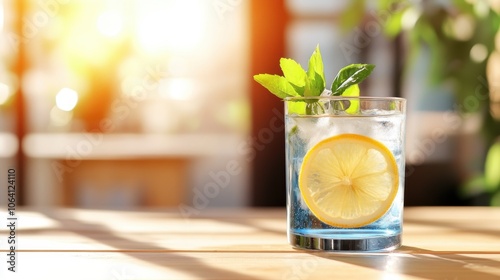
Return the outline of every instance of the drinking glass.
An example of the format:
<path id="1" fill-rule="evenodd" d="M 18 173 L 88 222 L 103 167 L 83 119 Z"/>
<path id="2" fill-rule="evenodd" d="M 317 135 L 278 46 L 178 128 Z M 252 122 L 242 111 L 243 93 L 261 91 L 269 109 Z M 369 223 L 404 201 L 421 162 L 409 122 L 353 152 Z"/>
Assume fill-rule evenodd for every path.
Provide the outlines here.
<path id="1" fill-rule="evenodd" d="M 290 244 L 297 248 L 333 251 L 391 251 L 401 246 L 405 168 L 405 116 L 406 100 L 402 98 L 384 97 L 352 97 L 320 96 L 318 97 L 295 97 L 285 98 L 286 159 L 287 233 Z M 346 193 L 353 193 L 351 187 L 355 189 L 354 194 L 363 199 L 357 201 L 350 199 Z M 344 171 L 348 173 L 344 179 L 336 175 Z M 352 211 L 343 213 L 346 204 Z"/>

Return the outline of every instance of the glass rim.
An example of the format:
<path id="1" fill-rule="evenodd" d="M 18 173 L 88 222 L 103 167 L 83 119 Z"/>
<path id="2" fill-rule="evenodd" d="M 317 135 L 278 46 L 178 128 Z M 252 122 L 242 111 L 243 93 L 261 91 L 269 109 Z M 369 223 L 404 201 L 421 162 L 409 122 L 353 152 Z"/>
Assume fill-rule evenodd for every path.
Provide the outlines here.
<path id="1" fill-rule="evenodd" d="M 357 100 L 376 101 L 380 102 L 385 101 L 395 101 L 406 102 L 406 99 L 401 97 L 387 97 L 367 96 L 291 96 L 283 98 L 283 101 L 287 101 L 318 100 Z"/>

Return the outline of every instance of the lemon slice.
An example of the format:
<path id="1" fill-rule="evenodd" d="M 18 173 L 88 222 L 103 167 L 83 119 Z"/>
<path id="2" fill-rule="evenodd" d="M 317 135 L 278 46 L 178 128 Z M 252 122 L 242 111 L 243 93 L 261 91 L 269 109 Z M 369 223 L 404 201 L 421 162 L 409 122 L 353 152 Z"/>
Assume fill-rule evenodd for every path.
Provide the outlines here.
<path id="1" fill-rule="evenodd" d="M 398 191 L 399 178 L 398 169 L 395 158 L 389 149 L 377 140 L 365 136 L 354 134 L 342 134 L 323 140 L 310 149 L 304 157 L 299 176 L 299 188 L 305 202 L 314 215 L 323 222 L 332 226 L 344 228 L 351 228 L 360 227 L 372 223 L 384 215 L 390 207 Z"/>

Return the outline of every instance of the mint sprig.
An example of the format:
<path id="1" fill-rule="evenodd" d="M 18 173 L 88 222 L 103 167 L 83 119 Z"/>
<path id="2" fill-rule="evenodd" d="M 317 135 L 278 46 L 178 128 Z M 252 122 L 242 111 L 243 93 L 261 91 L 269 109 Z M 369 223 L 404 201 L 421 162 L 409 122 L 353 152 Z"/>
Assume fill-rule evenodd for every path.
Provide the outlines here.
<path id="1" fill-rule="evenodd" d="M 315 50 L 311 56 L 308 63 L 308 67 L 306 83 L 306 91 L 304 92 L 304 96 L 318 96 L 324 91 L 326 83 L 325 78 L 324 71 L 324 67 L 320 50 L 318 45 Z"/>
<path id="2" fill-rule="evenodd" d="M 304 70 L 301 65 L 292 59 L 288 58 L 280 58 L 280 67 L 283 73 L 283 76 L 268 74 L 262 74 L 254 75 L 254 80 L 263 86 L 276 96 L 282 99 L 289 97 L 301 97 L 320 96 L 324 91 L 326 85 L 324 71 L 324 65 L 319 47 L 318 45 L 310 58 L 308 64 L 308 71 Z M 341 69 L 336 76 L 331 86 L 329 95 L 339 96 L 345 94 L 348 96 L 359 96 L 359 88 L 357 85 L 368 77 L 376 66 L 369 64 L 351 64 Z M 313 107 L 316 105 L 308 105 Z M 316 111 L 316 108 L 311 111 Z"/>
<path id="3" fill-rule="evenodd" d="M 324 69 L 319 46 L 317 46 L 316 49 L 311 56 L 309 62 L 309 68 L 307 72 L 303 69 L 301 65 L 292 59 L 286 58 L 280 58 L 280 66 L 284 76 L 265 74 L 259 74 L 254 76 L 254 80 L 263 86 L 271 92 L 280 98 L 299 96 L 319 96 L 323 91 L 325 87 Z"/>
<path id="4" fill-rule="evenodd" d="M 357 85 L 369 76 L 375 67 L 374 65 L 370 64 L 351 64 L 341 69 L 335 78 L 331 86 L 332 95 L 336 96 L 341 95 L 345 92 L 345 90 L 354 85 Z"/>
<path id="5" fill-rule="evenodd" d="M 264 74 L 254 75 L 254 80 L 261 84 L 272 93 L 278 97 L 282 99 L 293 96 L 300 96 L 295 86 L 291 83 L 284 77 L 277 75 Z"/>

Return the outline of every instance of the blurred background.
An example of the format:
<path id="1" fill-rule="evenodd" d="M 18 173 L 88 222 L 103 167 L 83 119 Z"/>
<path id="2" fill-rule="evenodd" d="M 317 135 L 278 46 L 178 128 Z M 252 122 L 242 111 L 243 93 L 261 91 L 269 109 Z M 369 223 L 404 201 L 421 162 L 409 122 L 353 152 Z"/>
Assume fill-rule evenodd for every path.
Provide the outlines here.
<path id="1" fill-rule="evenodd" d="M 41 207 L 64 206 L 88 208 L 126 209 L 141 207 L 178 207 L 183 214 L 192 215 L 212 207 L 285 206 L 283 103 L 252 80 L 252 75 L 260 73 L 281 74 L 278 59 L 289 56 L 305 66 L 316 45 L 320 44 L 328 85 L 340 68 L 351 63 L 372 63 L 378 67 L 362 86 L 362 96 L 400 96 L 408 99 L 405 202 L 406 206 L 425 205 L 500 205 L 500 0 L 389 1 L 255 0 L 0 0 L 0 165 L 5 179 L 9 168 L 16 168 L 18 204 Z M 0 191 L 7 195 L 7 183 L 0 184 Z"/>

